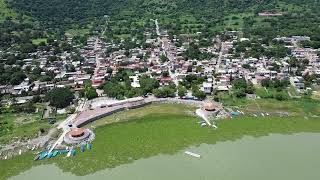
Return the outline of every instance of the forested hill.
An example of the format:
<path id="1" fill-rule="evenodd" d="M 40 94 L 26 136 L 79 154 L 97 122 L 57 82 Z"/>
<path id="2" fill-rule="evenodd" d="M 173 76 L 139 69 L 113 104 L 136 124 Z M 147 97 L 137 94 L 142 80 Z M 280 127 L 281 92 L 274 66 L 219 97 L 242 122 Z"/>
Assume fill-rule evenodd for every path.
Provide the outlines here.
<path id="1" fill-rule="evenodd" d="M 36 19 L 47 25 L 57 25 L 75 23 L 84 23 L 89 20 L 106 15 L 117 15 L 126 14 L 132 17 L 163 17 L 167 16 L 172 17 L 180 16 L 190 14 L 200 19 L 207 20 L 218 19 L 224 15 L 234 12 L 244 12 L 250 9 L 260 10 L 267 9 L 274 9 L 278 1 L 270 0 L 189 0 L 8 0 L 7 4 L 12 9 Z M 312 4 L 315 0 L 308 2 L 303 2 L 305 3 Z"/>
<path id="2" fill-rule="evenodd" d="M 107 14 L 111 20 L 109 23 L 108 35 L 112 36 L 121 37 L 130 35 L 135 36 L 143 31 L 150 20 L 155 18 L 159 19 L 161 26 L 166 29 L 172 34 L 192 35 L 202 31 L 203 36 L 213 35 L 224 30 L 242 30 L 245 36 L 254 36 L 266 38 L 269 40 L 278 35 L 307 35 L 320 42 L 320 0 L 216 0 L 0 0 L 0 8 L 0 14 L 7 16 L 12 16 L 12 12 L 16 13 L 14 18 L 19 19 L 22 17 L 28 17 L 28 23 L 35 25 L 39 28 L 43 28 L 48 32 L 58 32 L 61 34 L 68 29 L 88 29 L 92 32 L 97 25 L 95 24 L 105 22 L 104 18 Z M 284 16 L 274 17 L 259 17 L 257 13 L 266 11 L 269 12 L 281 12 Z M 6 11 L 1 11 L 4 7 Z"/>
<path id="3" fill-rule="evenodd" d="M 207 12 L 208 17 L 221 14 L 226 8 L 231 9 L 238 5 L 237 0 L 230 1 L 224 6 L 224 2 L 220 0 L 195 1 L 191 0 L 147 0 L 10 0 L 8 3 L 9 7 L 34 18 L 48 25 L 58 25 L 72 23 L 83 23 L 89 20 L 106 15 L 118 15 L 122 13 L 129 13 L 135 17 L 140 16 L 150 16 L 157 15 L 161 16 L 183 14 L 189 13 L 196 14 L 203 14 L 203 12 Z M 253 3 L 246 3 L 243 7 L 249 7 Z M 242 8 L 240 5 L 237 9 Z"/>

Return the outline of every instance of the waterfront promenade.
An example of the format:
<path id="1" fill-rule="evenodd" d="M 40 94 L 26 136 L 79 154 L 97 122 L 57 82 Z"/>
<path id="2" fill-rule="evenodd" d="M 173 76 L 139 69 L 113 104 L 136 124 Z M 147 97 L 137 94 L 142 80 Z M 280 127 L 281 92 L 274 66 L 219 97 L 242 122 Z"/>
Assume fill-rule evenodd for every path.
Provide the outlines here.
<path id="1" fill-rule="evenodd" d="M 139 97 L 137 98 L 132 98 L 120 101 L 115 101 L 111 103 L 107 104 L 109 103 L 104 104 L 102 103 L 100 107 L 91 108 L 88 108 L 77 115 L 72 122 L 73 127 L 80 127 L 85 125 L 91 122 L 112 114 L 118 112 L 128 109 L 132 109 L 137 108 L 153 103 L 179 103 L 192 105 L 201 107 L 203 105 L 203 101 L 191 100 L 187 100 L 175 98 L 159 98 L 151 97 L 145 98 Z"/>

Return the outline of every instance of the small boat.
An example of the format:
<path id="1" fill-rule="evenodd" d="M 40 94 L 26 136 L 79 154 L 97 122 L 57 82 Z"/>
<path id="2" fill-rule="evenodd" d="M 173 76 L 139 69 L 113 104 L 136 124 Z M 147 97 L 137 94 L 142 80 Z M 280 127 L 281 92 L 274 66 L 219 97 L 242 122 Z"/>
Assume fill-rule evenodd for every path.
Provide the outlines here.
<path id="1" fill-rule="evenodd" d="M 189 151 L 185 151 L 185 154 L 198 158 L 199 158 L 202 156 L 200 155 Z"/>
<path id="2" fill-rule="evenodd" d="M 51 151 L 50 153 L 48 153 L 47 157 L 50 158 L 54 155 L 53 154 Z"/>
<path id="3" fill-rule="evenodd" d="M 199 124 L 206 123 L 206 121 L 202 120 L 198 122 Z"/>
<path id="4" fill-rule="evenodd" d="M 71 152 L 72 156 L 75 156 L 76 154 L 76 150 L 73 149 Z"/>
<path id="5" fill-rule="evenodd" d="M 52 157 L 54 157 L 58 155 L 59 151 L 54 151 Z"/>
<path id="6" fill-rule="evenodd" d="M 4 159 L 7 160 L 8 156 L 6 155 Z"/>
<path id="7" fill-rule="evenodd" d="M 67 154 L 66 158 L 67 157 L 70 157 L 72 152 L 72 148 Z"/>
<path id="8" fill-rule="evenodd" d="M 262 113 L 260 114 L 264 117 L 265 116 L 264 113 Z"/>
<path id="9" fill-rule="evenodd" d="M 239 113 L 234 111 L 229 114 L 232 116 L 239 116 Z"/>
<path id="10" fill-rule="evenodd" d="M 91 150 L 92 146 L 89 142 L 87 145 L 87 149 L 90 150 Z"/>
<path id="11" fill-rule="evenodd" d="M 85 149 L 84 145 L 81 145 L 80 150 L 82 152 L 86 151 L 85 150 Z"/>
<path id="12" fill-rule="evenodd" d="M 60 154 L 66 154 L 70 151 L 68 150 L 62 150 L 61 149 Z"/>
<path id="13" fill-rule="evenodd" d="M 41 160 L 47 157 L 48 153 L 46 152 L 42 152 L 41 154 L 40 152 L 39 160 Z"/>
<path id="14" fill-rule="evenodd" d="M 40 154 L 39 154 L 35 156 L 34 161 L 36 161 L 40 159 Z"/>
<path id="15" fill-rule="evenodd" d="M 20 148 L 19 153 L 20 156 L 22 154 L 22 150 Z"/>

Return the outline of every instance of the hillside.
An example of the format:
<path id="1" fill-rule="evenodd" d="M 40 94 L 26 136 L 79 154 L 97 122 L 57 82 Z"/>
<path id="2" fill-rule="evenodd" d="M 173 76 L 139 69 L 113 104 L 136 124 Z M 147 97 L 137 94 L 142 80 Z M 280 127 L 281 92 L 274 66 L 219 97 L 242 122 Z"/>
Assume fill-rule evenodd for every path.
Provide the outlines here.
<path id="1" fill-rule="evenodd" d="M 207 38 L 225 30 L 242 30 L 245 37 L 252 37 L 263 38 L 269 41 L 276 36 L 281 35 L 307 35 L 312 37 L 312 40 L 320 41 L 320 13 L 318 9 L 320 2 L 319 0 L 307 0 L 302 3 L 298 0 L 283 0 L 279 1 L 269 0 L 203 0 L 199 1 L 189 0 L 113 0 L 6 0 L 0 0 L 0 12 L 2 21 L 7 17 L 19 18 L 19 22 L 25 22 L 26 17 L 28 17 L 28 23 L 44 29 L 52 34 L 60 35 L 66 32 L 70 35 L 83 35 L 95 31 L 100 31 L 101 25 L 105 23 L 104 17 L 108 16 L 109 23 L 107 34 L 108 38 L 125 38 L 129 37 L 140 36 L 144 29 L 154 26 L 150 19 L 159 19 L 162 28 L 168 30 L 169 34 L 193 36 L 198 32 L 202 32 Z M 280 12 L 284 16 L 274 17 L 262 17 L 258 16 L 258 12 Z"/>
<path id="2" fill-rule="evenodd" d="M 7 17 L 15 17 L 16 15 L 16 13 L 12 10 L 8 8 L 7 9 L 7 5 L 5 1 L 4 0 L 0 0 L 0 22 L 3 22 L 6 16 Z"/>
<path id="3" fill-rule="evenodd" d="M 243 28 L 243 20 L 262 11 L 279 11 L 291 14 L 289 23 L 296 24 L 293 19 L 303 22 L 306 18 L 317 18 L 316 21 L 308 22 L 308 24 L 303 24 L 301 28 L 312 27 L 312 22 L 319 22 L 317 7 L 320 7 L 319 0 L 307 0 L 302 2 L 297 0 L 284 0 L 280 1 L 268 0 L 212 0 L 203 0 L 199 1 L 189 0 L 167 0 L 163 1 L 157 0 L 119 0 L 115 1 L 111 0 L 23 0 L 9 0 L 7 3 L 8 7 L 20 13 L 33 17 L 35 21 L 39 21 L 44 25 L 49 27 L 56 26 L 70 26 L 74 24 L 80 25 L 84 25 L 93 20 L 99 19 L 105 15 L 108 15 L 116 19 L 120 19 L 132 20 L 132 22 L 139 22 L 151 18 L 155 18 L 162 19 L 162 23 L 169 25 L 173 23 L 176 24 L 170 26 L 176 26 L 181 23 L 187 24 L 192 29 L 198 29 L 202 27 L 207 27 L 213 31 L 221 30 L 221 27 L 226 26 L 233 28 Z M 275 22 L 271 25 L 281 28 L 281 24 Z M 252 21 L 247 24 L 252 24 Z M 192 28 L 196 26 L 199 28 Z"/>

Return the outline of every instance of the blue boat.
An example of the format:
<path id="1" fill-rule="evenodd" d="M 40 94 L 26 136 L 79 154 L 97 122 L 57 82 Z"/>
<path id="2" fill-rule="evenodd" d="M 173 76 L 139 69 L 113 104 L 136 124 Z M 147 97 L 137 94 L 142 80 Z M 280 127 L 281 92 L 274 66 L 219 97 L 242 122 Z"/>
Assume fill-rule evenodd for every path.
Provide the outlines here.
<path id="1" fill-rule="evenodd" d="M 39 160 L 41 160 L 47 157 L 48 153 L 45 151 L 46 152 L 41 152 L 39 158 Z"/>
<path id="2" fill-rule="evenodd" d="M 59 151 L 54 151 L 52 157 L 54 157 L 58 155 Z"/>
<path id="3" fill-rule="evenodd" d="M 90 143 L 87 144 L 87 149 L 90 150 L 91 150 L 91 146 L 92 147 Z"/>
<path id="4" fill-rule="evenodd" d="M 54 155 L 53 154 L 51 151 L 50 153 L 48 153 L 47 157 L 50 158 Z"/>
<path id="5" fill-rule="evenodd" d="M 238 116 L 240 114 L 237 112 L 231 112 L 230 114 L 233 116 Z"/>
<path id="6" fill-rule="evenodd" d="M 70 151 L 66 150 L 62 150 L 61 149 L 60 154 L 66 154 Z"/>
<path id="7" fill-rule="evenodd" d="M 85 149 L 84 145 L 81 145 L 80 151 L 83 152 L 85 151 Z"/>

